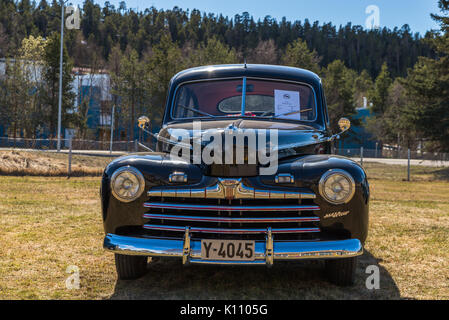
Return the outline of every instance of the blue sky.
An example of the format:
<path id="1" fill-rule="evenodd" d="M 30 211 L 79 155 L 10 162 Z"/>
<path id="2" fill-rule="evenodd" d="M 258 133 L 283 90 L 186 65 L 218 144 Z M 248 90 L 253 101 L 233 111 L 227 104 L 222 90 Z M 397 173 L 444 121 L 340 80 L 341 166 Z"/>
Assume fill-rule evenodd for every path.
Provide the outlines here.
<path id="1" fill-rule="evenodd" d="M 377 5 L 380 10 L 380 26 L 389 28 L 400 27 L 405 24 L 409 24 L 412 32 L 418 32 L 422 34 L 431 29 L 438 29 L 438 25 L 431 19 L 430 14 L 440 12 L 436 0 L 223 0 L 219 1 L 205 0 L 152 0 L 146 1 L 126 0 L 127 7 L 142 10 L 148 7 L 154 6 L 158 9 L 171 9 L 175 6 L 185 9 L 198 9 L 203 12 L 210 12 L 232 17 L 237 13 L 248 12 L 256 19 L 270 15 L 279 20 L 284 16 L 291 21 L 308 19 L 312 21 L 331 22 L 335 25 L 350 23 L 365 26 L 365 21 L 368 15 L 364 12 L 368 5 Z M 117 7 L 120 0 L 108 0 Z M 83 0 L 70 0 L 75 4 L 82 4 Z M 104 0 L 93 0 L 97 3 L 104 4 Z"/>

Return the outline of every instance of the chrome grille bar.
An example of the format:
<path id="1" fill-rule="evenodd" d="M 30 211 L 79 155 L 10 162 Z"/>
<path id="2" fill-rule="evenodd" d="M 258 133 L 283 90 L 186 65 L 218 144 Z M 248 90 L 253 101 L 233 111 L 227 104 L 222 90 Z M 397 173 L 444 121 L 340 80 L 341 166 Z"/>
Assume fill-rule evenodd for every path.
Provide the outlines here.
<path id="1" fill-rule="evenodd" d="M 200 222 L 229 223 L 274 223 L 297 222 L 316 222 L 320 221 L 320 217 L 278 217 L 256 218 L 235 218 L 221 217 L 199 216 L 168 215 L 166 214 L 144 214 L 143 217 L 149 219 L 171 220 L 178 221 Z"/>
<path id="2" fill-rule="evenodd" d="M 266 234 L 268 229 L 264 228 L 256 228 L 236 229 L 214 228 L 190 227 L 190 233 L 207 233 L 230 234 Z M 271 234 L 294 233 L 311 233 L 320 232 L 320 228 L 271 228 Z M 142 227 L 151 230 L 170 231 L 185 232 L 186 228 L 181 226 L 155 225 L 147 224 Z"/>
<path id="3" fill-rule="evenodd" d="M 144 203 L 144 207 L 150 208 L 167 209 L 189 210 L 198 211 L 229 211 L 233 212 L 238 211 L 315 211 L 320 210 L 319 206 L 309 205 L 296 205 L 274 206 L 232 206 L 210 205 L 185 204 L 179 203 L 150 202 L 149 202 Z"/>
<path id="4" fill-rule="evenodd" d="M 186 198 L 222 199 L 292 199 L 315 199 L 316 195 L 311 192 L 288 191 L 271 189 L 257 189 L 246 186 L 244 182 L 240 180 L 237 180 L 235 185 L 230 188 L 225 179 L 220 179 L 215 185 L 204 188 L 184 188 L 162 187 L 154 187 L 148 191 L 148 197 L 163 197 Z"/>

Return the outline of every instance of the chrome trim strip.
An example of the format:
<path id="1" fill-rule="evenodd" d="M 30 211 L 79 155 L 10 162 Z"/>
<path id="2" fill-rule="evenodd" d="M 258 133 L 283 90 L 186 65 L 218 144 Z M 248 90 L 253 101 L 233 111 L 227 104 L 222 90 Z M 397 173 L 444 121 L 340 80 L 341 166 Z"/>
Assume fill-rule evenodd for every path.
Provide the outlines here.
<path id="1" fill-rule="evenodd" d="M 210 205 L 185 204 L 179 203 L 150 202 L 147 202 L 142 205 L 147 208 L 170 209 L 186 210 L 201 211 L 226 211 L 230 212 L 241 211 L 316 211 L 320 210 L 320 206 L 310 205 L 297 205 L 275 206 L 232 206 Z"/>
<path id="2" fill-rule="evenodd" d="M 300 241 L 277 241 L 273 240 L 273 260 L 323 259 L 355 257 L 363 254 L 363 248 L 359 239 L 349 239 L 347 240 L 306 242 Z M 182 239 L 140 238 L 108 234 L 105 236 L 103 246 L 106 250 L 121 254 L 168 257 L 175 257 L 182 258 L 184 244 Z M 256 241 L 255 250 L 255 260 L 242 262 L 236 261 L 229 262 L 223 261 L 201 260 L 201 240 L 190 240 L 190 263 L 197 263 L 222 264 L 239 264 L 243 265 L 264 264 L 266 263 L 265 253 L 266 249 L 266 241 Z"/>
<path id="3" fill-rule="evenodd" d="M 226 179 L 218 179 L 218 181 L 215 185 L 203 188 L 178 188 L 154 187 L 148 191 L 147 195 L 150 197 L 167 197 L 190 198 L 227 199 L 315 199 L 316 195 L 312 192 L 306 192 L 288 191 L 268 189 L 256 189 L 248 186 L 240 179 Z"/>
<path id="4" fill-rule="evenodd" d="M 261 217 L 253 218 L 235 218 L 203 216 L 193 216 L 177 215 L 157 214 L 153 214 L 149 213 L 142 216 L 147 219 L 173 220 L 178 221 L 203 222 L 209 222 L 236 223 L 257 223 L 298 222 L 316 222 L 320 221 L 320 217 L 282 217 L 260 218 Z"/>
<path id="5" fill-rule="evenodd" d="M 266 234 L 268 229 L 256 228 L 229 229 L 221 228 L 192 227 L 191 227 L 190 228 L 190 233 L 208 233 L 231 234 Z M 272 234 L 291 233 L 309 233 L 320 232 L 320 228 L 275 228 L 271 229 Z M 185 232 L 186 228 L 183 226 L 156 225 L 148 224 L 144 224 L 143 228 L 151 230 L 170 231 L 181 232 Z"/>
<path id="6" fill-rule="evenodd" d="M 191 264 L 192 263 L 201 264 L 210 264 L 217 265 L 215 264 L 232 265 L 264 265 L 267 263 L 266 262 L 262 260 L 246 261 L 238 261 L 228 260 L 230 261 L 224 260 L 210 260 L 194 259 L 190 259 Z"/>

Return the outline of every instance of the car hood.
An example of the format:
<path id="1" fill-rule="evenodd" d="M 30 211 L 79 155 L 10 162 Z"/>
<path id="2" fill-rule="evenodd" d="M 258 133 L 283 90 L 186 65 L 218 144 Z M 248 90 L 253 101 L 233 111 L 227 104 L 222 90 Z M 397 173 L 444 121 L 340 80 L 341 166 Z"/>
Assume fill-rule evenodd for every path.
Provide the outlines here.
<path id="1" fill-rule="evenodd" d="M 252 129 L 257 133 L 261 131 L 270 130 L 277 130 L 278 136 L 278 143 L 274 147 L 278 152 L 279 158 L 283 158 L 287 156 L 301 154 L 310 152 L 304 152 L 304 148 L 306 148 L 329 141 L 329 134 L 325 131 L 317 129 L 309 125 L 289 122 L 279 121 L 253 120 L 241 119 L 235 120 L 201 121 L 201 127 L 200 134 L 197 133 L 194 138 L 193 130 L 199 127 L 194 127 L 194 122 L 186 122 L 167 125 L 161 130 L 158 137 L 164 144 L 169 140 L 176 140 L 180 129 L 189 134 L 191 142 L 201 137 L 201 142 L 203 146 L 209 142 L 209 138 L 203 140 L 203 137 L 206 132 L 209 134 L 218 132 L 224 134 L 225 130 L 233 130 L 235 135 L 243 134 L 245 130 Z"/>

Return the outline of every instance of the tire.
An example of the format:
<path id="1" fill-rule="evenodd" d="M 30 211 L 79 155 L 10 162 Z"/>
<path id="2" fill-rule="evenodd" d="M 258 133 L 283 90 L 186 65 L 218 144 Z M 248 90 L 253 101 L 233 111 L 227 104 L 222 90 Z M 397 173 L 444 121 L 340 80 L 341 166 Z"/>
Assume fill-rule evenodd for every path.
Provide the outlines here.
<path id="1" fill-rule="evenodd" d="M 147 272 L 147 256 L 132 256 L 119 254 L 115 254 L 115 262 L 117 274 L 119 279 L 124 280 L 128 280 L 140 278 L 142 276 Z"/>
<path id="2" fill-rule="evenodd" d="M 349 258 L 335 259 L 325 261 L 325 268 L 326 274 L 330 282 L 336 285 L 341 286 L 349 286 L 354 285 L 357 266 L 357 257 L 353 257 Z"/>

